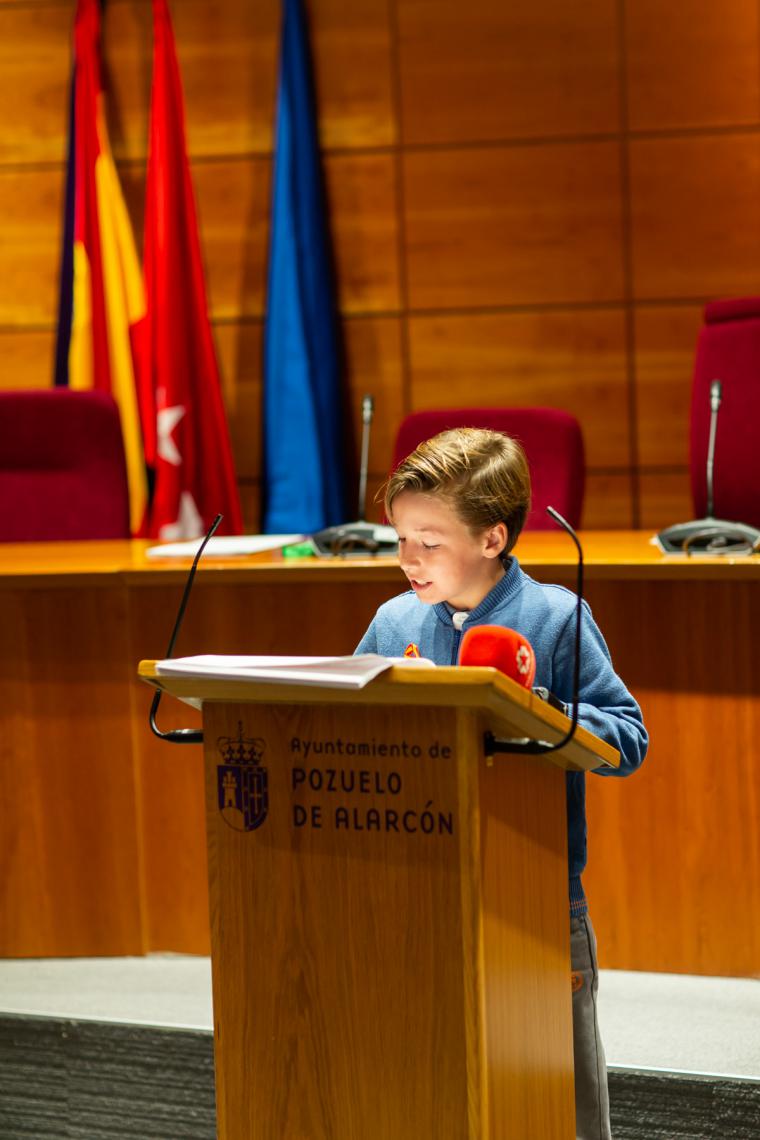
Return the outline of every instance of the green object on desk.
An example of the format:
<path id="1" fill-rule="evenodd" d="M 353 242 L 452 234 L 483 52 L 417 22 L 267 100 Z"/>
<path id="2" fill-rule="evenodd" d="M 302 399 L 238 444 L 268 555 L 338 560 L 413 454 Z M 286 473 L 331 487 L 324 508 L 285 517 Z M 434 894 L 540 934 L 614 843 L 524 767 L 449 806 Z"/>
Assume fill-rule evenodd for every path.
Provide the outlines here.
<path id="1" fill-rule="evenodd" d="M 307 541 L 288 545 L 282 548 L 282 554 L 284 558 L 302 558 L 314 556 L 314 550 L 311 542 Z"/>

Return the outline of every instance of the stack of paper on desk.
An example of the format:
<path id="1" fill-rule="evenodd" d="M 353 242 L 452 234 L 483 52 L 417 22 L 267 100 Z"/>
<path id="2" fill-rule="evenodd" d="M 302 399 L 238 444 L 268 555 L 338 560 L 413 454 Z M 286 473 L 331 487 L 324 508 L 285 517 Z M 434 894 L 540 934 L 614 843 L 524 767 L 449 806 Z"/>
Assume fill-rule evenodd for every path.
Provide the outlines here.
<path id="1" fill-rule="evenodd" d="M 386 657 L 375 654 L 365 654 L 356 656 L 336 657 L 239 656 L 205 655 L 164 660 L 156 663 L 156 673 L 160 676 L 193 676 L 214 679 L 248 679 L 263 682 L 298 683 L 329 687 L 360 689 L 377 676 L 392 666 L 434 666 L 433 662 L 424 658 Z"/>
<path id="2" fill-rule="evenodd" d="M 302 541 L 306 536 L 302 534 L 279 534 L 277 535 L 246 535 L 213 537 L 208 541 L 204 553 L 204 558 L 211 557 L 225 558 L 248 555 L 275 550 Z M 181 542 L 170 543 L 149 547 L 146 552 L 147 558 L 176 557 L 194 557 L 203 541 L 203 537 Z"/>

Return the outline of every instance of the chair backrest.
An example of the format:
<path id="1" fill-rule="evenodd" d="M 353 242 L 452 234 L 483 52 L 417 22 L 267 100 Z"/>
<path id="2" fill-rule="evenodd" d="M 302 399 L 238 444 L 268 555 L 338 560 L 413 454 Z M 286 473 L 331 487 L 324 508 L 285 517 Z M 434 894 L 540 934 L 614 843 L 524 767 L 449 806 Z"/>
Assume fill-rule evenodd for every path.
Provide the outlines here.
<path id="1" fill-rule="evenodd" d="M 713 474 L 714 507 L 713 514 L 716 518 L 746 523 L 760 528 L 760 297 L 711 302 L 705 307 L 704 322 L 697 343 L 692 391 L 690 454 L 691 484 L 696 518 L 704 517 L 707 505 L 706 470 L 710 415 L 710 387 L 713 380 L 721 380 L 722 398 L 717 420 Z"/>
<path id="2" fill-rule="evenodd" d="M 546 507 L 551 505 L 574 527 L 580 527 L 584 492 L 585 470 L 583 438 L 579 423 L 572 415 L 558 409 L 525 407 L 521 408 L 463 408 L 430 410 L 411 413 L 400 424 L 395 441 L 393 463 L 394 468 L 421 442 L 445 430 L 456 427 L 482 427 L 505 433 L 517 439 L 525 449 L 531 474 L 532 490 L 532 505 L 525 529 L 553 529 L 556 525 L 546 513 Z"/>
<path id="3" fill-rule="evenodd" d="M 57 389 L 0 392 L 0 541 L 9 542 L 73 539 L 106 539 L 130 536 L 128 487 L 120 419 L 117 405 L 108 394 L 96 391 Z"/>

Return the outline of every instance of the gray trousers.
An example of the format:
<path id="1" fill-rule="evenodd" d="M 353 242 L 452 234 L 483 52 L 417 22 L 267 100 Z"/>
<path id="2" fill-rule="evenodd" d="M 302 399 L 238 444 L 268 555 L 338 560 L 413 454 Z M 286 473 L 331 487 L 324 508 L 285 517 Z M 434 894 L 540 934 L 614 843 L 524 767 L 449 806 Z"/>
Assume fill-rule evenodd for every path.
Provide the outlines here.
<path id="1" fill-rule="evenodd" d="M 606 1060 L 598 1028 L 597 1007 L 598 971 L 595 935 L 589 917 L 571 917 L 571 958 L 576 1115 L 576 1140 L 611 1140 Z"/>

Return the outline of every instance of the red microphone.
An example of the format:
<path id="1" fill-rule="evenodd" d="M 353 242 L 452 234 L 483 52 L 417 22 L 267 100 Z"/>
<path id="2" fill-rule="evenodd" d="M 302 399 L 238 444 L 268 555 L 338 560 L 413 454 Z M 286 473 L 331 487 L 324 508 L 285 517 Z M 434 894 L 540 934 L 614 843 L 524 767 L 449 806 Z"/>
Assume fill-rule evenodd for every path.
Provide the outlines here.
<path id="1" fill-rule="evenodd" d="M 480 625 L 467 630 L 463 637 L 459 654 L 459 664 L 469 666 L 489 666 L 497 669 L 526 689 L 531 689 L 535 677 L 536 667 L 535 653 L 529 642 L 523 635 L 512 629 L 494 625 Z"/>

